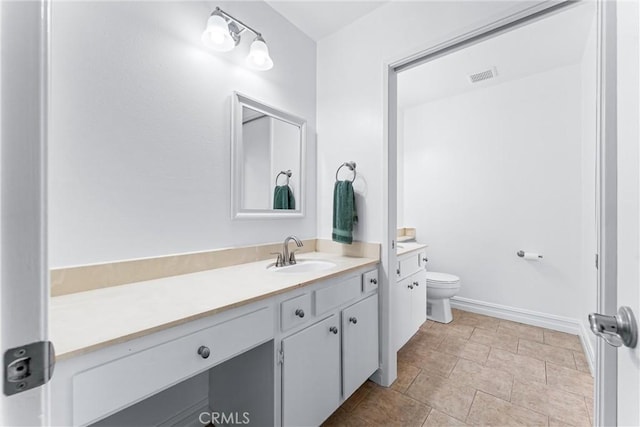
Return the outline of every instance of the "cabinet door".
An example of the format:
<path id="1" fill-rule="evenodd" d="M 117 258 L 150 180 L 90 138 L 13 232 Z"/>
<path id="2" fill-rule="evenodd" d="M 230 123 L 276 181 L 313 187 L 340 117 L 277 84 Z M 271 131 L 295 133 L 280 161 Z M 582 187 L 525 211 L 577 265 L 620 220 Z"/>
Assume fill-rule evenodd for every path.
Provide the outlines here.
<path id="1" fill-rule="evenodd" d="M 411 313 L 412 319 L 411 321 L 414 332 L 418 330 L 426 320 L 427 294 L 426 271 L 421 271 L 411 277 L 411 283 L 414 287 L 412 291 L 412 308 Z"/>
<path id="2" fill-rule="evenodd" d="M 411 277 L 398 281 L 396 285 L 395 311 L 393 314 L 395 322 L 396 350 L 398 350 L 412 337 L 415 332 L 412 316 L 413 303 L 412 299 L 413 293 L 413 286 L 411 283 Z"/>
<path id="3" fill-rule="evenodd" d="M 340 324 L 335 314 L 293 335 L 282 340 L 282 348 L 284 355 L 284 359 L 282 371 L 282 417 L 284 426 L 314 426 L 319 425 L 339 406 L 340 390 Z"/>
<path id="4" fill-rule="evenodd" d="M 342 314 L 343 366 L 343 395 L 345 400 L 379 368 L 378 301 L 378 295 L 375 294 L 343 310 Z"/>

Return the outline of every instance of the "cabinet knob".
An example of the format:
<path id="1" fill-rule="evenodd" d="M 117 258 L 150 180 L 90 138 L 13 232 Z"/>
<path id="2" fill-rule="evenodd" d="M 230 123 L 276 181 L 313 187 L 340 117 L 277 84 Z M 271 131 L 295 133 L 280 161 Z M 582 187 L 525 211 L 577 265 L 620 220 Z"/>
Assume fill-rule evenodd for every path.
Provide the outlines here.
<path id="1" fill-rule="evenodd" d="M 424 262 L 428 262 L 428 258 L 427 257 L 423 257 L 422 260 Z"/>
<path id="2" fill-rule="evenodd" d="M 419 282 L 415 281 L 417 282 L 413 282 L 413 283 L 417 288 L 419 286 Z"/>
<path id="3" fill-rule="evenodd" d="M 401 273 L 400 269 L 398 268 L 396 271 L 397 275 L 400 275 Z"/>
<path id="4" fill-rule="evenodd" d="M 204 346 L 200 346 L 197 351 L 197 352 L 203 359 L 207 359 L 210 355 L 210 350 L 208 347 Z"/>
<path id="5" fill-rule="evenodd" d="M 296 313 L 294 314 L 300 318 L 304 318 L 305 314 L 303 310 L 302 309 L 298 309 L 294 312 Z"/>
<path id="6" fill-rule="evenodd" d="M 356 324 L 357 324 L 357 318 L 355 317 L 350 317 L 349 320 L 351 323 Z"/>
<path id="7" fill-rule="evenodd" d="M 334 326 L 333 326 L 329 328 L 329 331 L 333 333 L 334 334 L 338 334 L 338 328 Z"/>
<path id="8" fill-rule="evenodd" d="M 376 278 L 372 278 L 371 280 L 370 278 L 370 283 L 374 284 L 374 285 L 378 283 L 378 282 Z"/>
<path id="9" fill-rule="evenodd" d="M 414 289 L 414 286 L 412 285 L 408 285 L 409 290 L 410 289 Z"/>

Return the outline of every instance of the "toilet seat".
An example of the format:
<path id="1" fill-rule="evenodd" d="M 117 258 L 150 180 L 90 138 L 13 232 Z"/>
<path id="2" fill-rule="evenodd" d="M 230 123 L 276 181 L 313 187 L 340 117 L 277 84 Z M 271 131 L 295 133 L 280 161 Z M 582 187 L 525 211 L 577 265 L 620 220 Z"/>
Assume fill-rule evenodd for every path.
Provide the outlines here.
<path id="1" fill-rule="evenodd" d="M 446 289 L 458 287 L 460 279 L 457 276 L 445 273 L 433 272 L 428 271 L 426 279 L 427 279 L 427 286 L 433 288 L 441 288 Z"/>

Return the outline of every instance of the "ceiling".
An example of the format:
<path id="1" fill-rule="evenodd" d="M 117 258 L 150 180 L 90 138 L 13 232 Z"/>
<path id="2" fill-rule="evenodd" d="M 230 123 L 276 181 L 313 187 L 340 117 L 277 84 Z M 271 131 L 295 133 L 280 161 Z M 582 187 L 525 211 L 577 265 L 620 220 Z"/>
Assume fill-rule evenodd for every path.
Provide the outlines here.
<path id="1" fill-rule="evenodd" d="M 316 41 L 344 27 L 389 1 L 382 1 L 295 1 L 265 0 L 269 5 L 311 38 Z"/>
<path id="2" fill-rule="evenodd" d="M 398 75 L 398 108 L 407 108 L 435 100 L 547 71 L 555 68 L 580 62 L 591 30 L 595 30 L 594 2 L 585 2 L 579 5 L 500 35 L 403 72 Z M 469 75 L 487 70 L 493 67 L 497 67 L 497 77 L 475 83 L 470 83 Z"/>

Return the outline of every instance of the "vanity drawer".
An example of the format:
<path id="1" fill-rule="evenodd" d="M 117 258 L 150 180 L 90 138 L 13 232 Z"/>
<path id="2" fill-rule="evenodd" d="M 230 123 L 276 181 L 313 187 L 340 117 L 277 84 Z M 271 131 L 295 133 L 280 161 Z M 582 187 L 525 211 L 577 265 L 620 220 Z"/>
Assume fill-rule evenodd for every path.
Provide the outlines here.
<path id="1" fill-rule="evenodd" d="M 72 380 L 73 398 L 73 425 L 84 425 L 122 409 L 176 383 L 273 338 L 273 308 L 265 307 L 254 312 L 236 317 L 216 325 L 85 371 L 74 376 Z M 207 359 L 197 353 L 200 346 L 206 346 L 211 351 Z"/>
<path id="2" fill-rule="evenodd" d="M 315 314 L 319 315 L 339 306 L 356 298 L 361 295 L 361 276 L 355 276 L 337 284 L 315 291 Z"/>
<path id="3" fill-rule="evenodd" d="M 365 273 L 362 276 L 362 291 L 365 293 L 372 291 L 378 288 L 378 279 L 379 281 L 378 272 L 378 268 Z"/>
<path id="4" fill-rule="evenodd" d="M 284 331 L 288 330 L 298 325 L 301 325 L 307 322 L 311 316 L 311 296 L 307 293 L 285 301 L 281 303 L 281 330 Z"/>
<path id="5" fill-rule="evenodd" d="M 411 275 L 415 273 L 421 269 L 421 265 L 420 260 L 423 255 L 423 252 L 413 252 L 404 256 L 398 260 L 398 267 L 400 272 L 398 277 L 406 277 Z"/>

